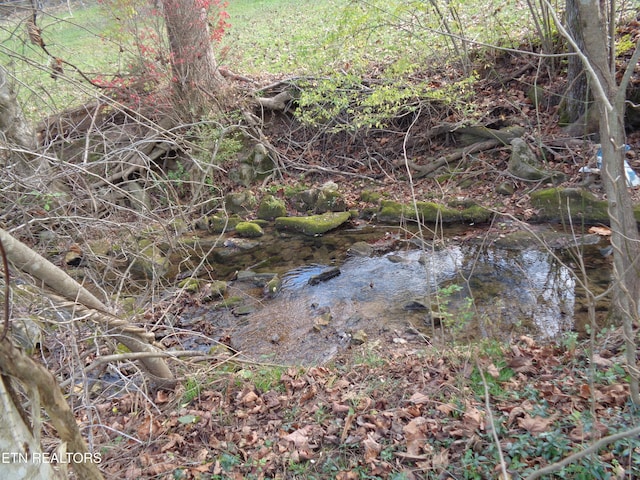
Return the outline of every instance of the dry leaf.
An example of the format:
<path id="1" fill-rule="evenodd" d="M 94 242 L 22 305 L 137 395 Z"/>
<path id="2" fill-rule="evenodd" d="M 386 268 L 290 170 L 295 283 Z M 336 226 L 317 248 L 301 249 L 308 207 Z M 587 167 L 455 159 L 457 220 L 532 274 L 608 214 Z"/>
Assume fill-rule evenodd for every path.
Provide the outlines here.
<path id="1" fill-rule="evenodd" d="M 411 455 L 418 455 L 422 447 L 426 440 L 426 436 L 427 420 L 423 417 L 418 417 L 411 420 L 407 425 L 402 428 L 405 435 L 405 439 L 407 443 L 407 453 Z"/>
<path id="2" fill-rule="evenodd" d="M 480 410 L 472 406 L 467 408 L 463 416 L 465 422 L 465 426 L 472 430 L 479 429 L 484 430 L 483 414 Z"/>
<path id="3" fill-rule="evenodd" d="M 624 385 L 620 384 L 615 384 L 609 386 L 603 387 L 600 392 L 602 396 L 602 401 L 607 404 L 612 405 L 620 406 L 625 404 L 629 396 L 628 387 Z"/>
<path id="4" fill-rule="evenodd" d="M 435 454 L 432 459 L 432 467 L 437 473 L 441 473 L 443 471 L 448 467 L 449 463 L 449 450 L 443 448 L 440 452 Z"/>
<path id="5" fill-rule="evenodd" d="M 524 335 L 520 336 L 519 340 L 523 342 L 527 345 L 528 348 L 533 348 L 537 345 L 536 344 L 535 340 L 528 336 Z"/>
<path id="6" fill-rule="evenodd" d="M 289 441 L 293 442 L 296 448 L 300 449 L 308 447 L 309 438 L 309 434 L 313 426 L 311 425 L 307 425 L 285 436 L 284 438 Z"/>
<path id="7" fill-rule="evenodd" d="M 454 411 L 457 409 L 454 405 L 450 404 L 441 404 L 436 407 L 436 411 L 437 410 L 447 415 L 452 414 L 450 413 Z"/>
<path id="8" fill-rule="evenodd" d="M 171 397 L 166 391 L 162 390 L 158 390 L 156 394 L 156 400 L 155 398 L 156 403 L 166 403 L 169 401 Z"/>
<path id="9" fill-rule="evenodd" d="M 432 400 L 431 399 L 430 397 L 424 394 L 417 392 L 410 397 L 409 401 L 413 403 L 418 405 L 427 403 Z"/>
<path id="10" fill-rule="evenodd" d="M 373 439 L 370 433 L 367 438 L 362 442 L 365 450 L 364 457 L 365 461 L 369 463 L 377 459 L 378 455 L 382 451 L 382 446 Z"/>
<path id="11" fill-rule="evenodd" d="M 612 361 L 608 359 L 604 358 L 597 354 L 593 354 L 593 356 L 592 360 L 595 365 L 599 367 L 610 367 L 614 365 L 613 361 Z"/>
<path id="12" fill-rule="evenodd" d="M 519 418 L 518 423 L 521 428 L 523 428 L 531 433 L 535 434 L 544 432 L 548 430 L 550 425 L 556 420 L 556 416 L 545 418 L 538 416 L 532 417 L 527 415 L 523 418 Z"/>
<path id="13" fill-rule="evenodd" d="M 487 368 L 487 372 L 490 376 L 494 378 L 498 378 L 500 376 L 500 372 L 497 368 L 492 362 Z"/>
<path id="14" fill-rule="evenodd" d="M 582 397 L 587 399 L 591 397 L 591 390 L 589 385 L 587 384 L 582 384 L 580 387 L 579 391 L 579 395 Z"/>
<path id="15" fill-rule="evenodd" d="M 346 405 L 338 403 L 339 402 L 332 402 L 332 411 L 335 413 L 345 413 L 349 411 L 350 407 Z"/>
<path id="16" fill-rule="evenodd" d="M 249 391 L 241 398 L 240 403 L 241 403 L 245 405 L 252 405 L 257 401 L 259 397 L 256 393 L 252 391 Z"/>
<path id="17" fill-rule="evenodd" d="M 360 474 L 357 472 L 351 471 L 347 472 L 344 471 L 340 472 L 336 475 L 336 480 L 357 480 L 360 478 Z"/>
<path id="18" fill-rule="evenodd" d="M 532 359 L 528 357 L 514 357 L 509 359 L 507 363 L 508 366 L 515 371 L 521 373 L 535 373 L 536 371 L 535 367 L 534 367 Z"/>

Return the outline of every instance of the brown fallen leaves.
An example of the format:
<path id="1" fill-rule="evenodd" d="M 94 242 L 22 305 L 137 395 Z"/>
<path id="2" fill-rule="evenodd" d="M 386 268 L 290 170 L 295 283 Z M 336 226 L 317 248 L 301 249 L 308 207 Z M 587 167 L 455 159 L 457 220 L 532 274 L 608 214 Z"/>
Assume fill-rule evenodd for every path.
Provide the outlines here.
<path id="1" fill-rule="evenodd" d="M 347 355 L 332 367 L 288 368 L 267 391 L 260 391 L 251 381 L 232 375 L 224 376 L 187 405 L 172 408 L 171 393 L 159 392 L 155 396 L 164 412 L 149 407 L 140 399 L 123 398 L 106 402 L 97 407 L 103 422 L 112 424 L 113 430 L 94 429 L 96 443 L 105 447 L 103 467 L 107 477 L 131 479 L 162 478 L 210 478 L 211 474 L 229 478 L 286 478 L 291 469 L 303 472 L 299 478 L 310 475 L 341 479 L 362 478 L 360 473 L 384 478 L 399 472 L 412 480 L 455 470 L 468 450 L 483 452 L 492 444 L 484 401 L 484 387 L 468 382 L 476 357 L 471 353 L 452 352 L 448 357 L 410 343 L 374 351 L 381 361 L 370 364 L 353 364 Z M 529 435 L 533 438 L 558 429 L 565 431 L 568 439 L 578 445 L 608 434 L 605 415 L 624 405 L 629 395 L 625 384 L 602 385 L 589 383 L 576 369 L 565 366 L 576 359 L 558 347 L 540 345 L 525 336 L 500 361 L 478 358 L 488 379 L 507 378 L 501 385 L 505 394 L 490 398 L 496 422 L 500 423 L 506 441 Z M 568 420 L 570 412 L 592 409 L 602 413 L 603 420 L 590 427 Z M 541 414 L 539 403 L 518 396 L 526 388 L 533 388 L 549 407 Z M 539 458 L 529 458 L 531 466 L 546 463 Z"/>

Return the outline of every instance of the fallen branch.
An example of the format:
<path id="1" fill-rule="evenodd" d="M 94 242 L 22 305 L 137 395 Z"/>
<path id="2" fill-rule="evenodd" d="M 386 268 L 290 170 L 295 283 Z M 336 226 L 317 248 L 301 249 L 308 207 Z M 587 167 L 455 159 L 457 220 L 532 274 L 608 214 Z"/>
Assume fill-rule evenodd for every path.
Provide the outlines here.
<path id="1" fill-rule="evenodd" d="M 277 111 L 284 111 L 288 105 L 290 101 L 294 98 L 292 94 L 288 91 L 284 91 L 279 93 L 273 97 L 259 97 L 255 99 L 261 107 L 265 109 Z"/>
<path id="2" fill-rule="evenodd" d="M 65 272 L 14 238 L 0 228 L 0 240 L 4 245 L 8 260 L 20 270 L 30 274 L 41 281 L 60 296 L 49 295 L 63 306 L 83 313 L 92 320 L 105 325 L 109 328 L 115 328 L 117 332 L 114 337 L 130 350 L 136 352 L 145 352 L 156 351 L 156 347 L 148 343 L 152 338 L 141 327 L 136 327 L 112 314 L 104 304 L 90 292 L 78 283 Z M 145 368 L 155 381 L 163 386 L 175 386 L 175 380 L 171 371 L 163 360 L 159 358 L 148 358 L 141 360 Z"/>
<path id="3" fill-rule="evenodd" d="M 460 134 L 483 140 L 445 156 L 428 160 L 428 165 L 418 165 L 410 160 L 407 160 L 407 165 L 417 172 L 414 178 L 421 178 L 431 174 L 444 166 L 462 159 L 469 154 L 492 149 L 502 145 L 509 145 L 512 139 L 522 136 L 524 133 L 524 128 L 517 126 L 508 127 L 498 130 L 489 128 L 482 126 L 462 127 L 458 127 L 454 124 L 444 124 L 430 130 L 427 134 L 428 138 L 445 133 L 451 133 Z"/>
<path id="4" fill-rule="evenodd" d="M 35 362 L 6 338 L 0 344 L 0 366 L 3 376 L 9 376 L 16 379 L 25 386 L 27 391 L 36 392 L 40 400 L 31 403 L 35 406 L 41 403 L 48 415 L 61 440 L 66 443 L 66 453 L 77 454 L 67 457 L 73 465 L 78 477 L 87 480 L 99 480 L 103 478 L 95 462 L 89 460 L 93 458 L 81 435 L 74 416 L 63 395 L 53 375 L 43 366 Z M 39 419 L 40 411 L 31 411 L 31 417 Z M 15 409 L 22 411 L 21 407 L 13 401 Z M 39 432 L 33 432 L 37 439 Z M 9 413 L 3 410 L 3 416 Z"/>
<path id="5" fill-rule="evenodd" d="M 567 457 L 560 461 L 547 466 L 540 469 L 525 478 L 524 480 L 534 480 L 543 476 L 551 474 L 580 459 L 588 455 L 596 453 L 599 449 L 608 444 L 624 438 L 636 436 L 640 435 L 640 426 L 638 426 L 625 432 L 621 432 L 602 438 L 583 450 L 575 453 Z"/>
<path id="6" fill-rule="evenodd" d="M 427 176 L 444 166 L 459 160 L 470 154 L 491 149 L 500 146 L 502 143 L 498 140 L 489 140 L 474 144 L 469 147 L 462 149 L 440 158 L 431 160 L 427 165 L 419 165 L 410 160 L 407 160 L 407 165 L 417 172 L 414 176 L 414 178 L 421 178 Z"/>

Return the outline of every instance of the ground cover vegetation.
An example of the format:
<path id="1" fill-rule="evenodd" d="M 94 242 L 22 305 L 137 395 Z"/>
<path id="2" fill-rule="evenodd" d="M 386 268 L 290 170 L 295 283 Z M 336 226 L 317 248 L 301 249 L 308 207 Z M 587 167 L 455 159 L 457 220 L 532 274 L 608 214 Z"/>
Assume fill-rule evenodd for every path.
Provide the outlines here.
<path id="1" fill-rule="evenodd" d="M 36 125 L 37 144 L 3 145 L 3 162 L 22 152 L 20 170 L 8 168 L 1 181 L 2 230 L 63 268 L 92 291 L 76 290 L 70 301 L 91 294 L 81 307 L 50 293 L 56 283 L 14 262 L 12 296 L 12 333 L 37 319 L 39 336 L 27 335 L 20 348 L 55 373 L 90 451 L 101 453 L 100 472 L 71 471 L 76 478 L 267 478 L 406 479 L 433 478 L 640 478 L 640 429 L 633 396 L 636 362 L 637 314 L 624 329 L 598 326 L 594 293 L 587 335 L 568 332 L 551 344 L 520 335 L 505 345 L 487 339 L 470 344 L 459 335 L 473 316 L 472 302 L 458 320 L 446 308 L 454 287 L 440 292 L 445 335 L 429 335 L 413 330 L 387 332 L 351 347 L 325 365 L 304 367 L 255 362 L 228 347 L 216 331 L 196 332 L 220 342 L 213 351 L 171 353 L 171 368 L 178 380 L 170 389 L 152 382 L 164 378 L 164 365 L 148 362 L 158 351 L 135 349 L 150 338 L 175 347 L 183 331 L 161 338 L 158 332 L 174 322 L 184 305 L 203 298 L 176 287 L 176 275 L 165 275 L 161 254 L 202 219 L 220 211 L 227 226 L 225 194 L 236 191 L 291 200 L 290 194 L 331 180 L 340 185 L 349 207 L 365 210 L 385 200 L 442 202 L 472 198 L 515 224 L 492 224 L 490 232 L 518 229 L 537 216 L 529 195 L 542 186 L 584 186 L 600 198 L 612 197 L 599 182 L 580 174 L 580 167 L 594 167 L 596 125 L 564 116 L 568 44 L 554 20 L 565 8 L 545 2 L 330 0 L 326 2 L 275 0 L 192 3 L 208 13 L 206 34 L 214 48 L 218 84 L 196 89 L 208 108 L 194 108 L 193 97 L 174 94 L 193 86 L 167 31 L 161 4 L 125 0 L 108 0 L 35 9 L 28 4 L 11 11 L 1 22 L 0 60 L 29 124 Z M 634 62 L 640 27 L 638 4 L 623 1 L 609 11 L 619 72 Z M 563 175 L 526 181 L 508 172 L 513 127 L 544 160 L 543 168 Z M 46 448 L 57 449 L 64 430 L 51 409 L 29 426 Z M 272 169 L 258 181 L 233 180 L 232 170 L 250 156 L 270 159 Z M 632 115 L 638 99 L 631 101 L 626 120 L 627 161 L 637 169 L 636 147 L 640 141 Z M 14 386 L 18 398 L 31 398 L 32 418 L 41 416 L 32 390 Z M 135 361 L 142 358 L 155 376 L 149 377 Z M 131 319 L 123 331 L 114 327 L 121 318 Z M 91 307 L 109 315 L 94 321 Z M 423 236 L 439 228 L 419 224 Z M 640 77 L 633 73 L 630 90 L 638 87 Z M 640 194 L 622 187 L 637 204 Z M 49 287 L 45 296 L 33 276 Z M 578 247 L 573 260 L 580 267 Z"/>

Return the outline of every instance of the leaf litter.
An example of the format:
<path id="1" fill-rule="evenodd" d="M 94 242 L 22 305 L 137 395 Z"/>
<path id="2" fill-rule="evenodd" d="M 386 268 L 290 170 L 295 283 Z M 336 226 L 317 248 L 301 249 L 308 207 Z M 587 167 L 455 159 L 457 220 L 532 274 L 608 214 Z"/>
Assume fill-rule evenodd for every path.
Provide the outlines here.
<path id="1" fill-rule="evenodd" d="M 601 380 L 594 381 L 588 356 L 557 345 L 539 344 L 526 336 L 508 347 L 476 348 L 426 345 L 422 339 L 405 334 L 406 343 L 398 344 L 390 337 L 368 345 L 356 346 L 327 365 L 311 367 L 285 367 L 269 385 L 257 387 L 254 375 L 243 374 L 249 368 L 264 373 L 265 366 L 224 365 L 212 370 L 209 365 L 198 396 L 185 403 L 178 393 L 157 391 L 153 408 L 131 393 L 96 406 L 105 428 L 93 427 L 94 446 L 104 452 L 102 468 L 108 478 L 136 479 L 289 478 L 497 478 L 500 464 L 490 430 L 497 429 L 509 472 L 525 474 L 584 448 L 588 442 L 632 426 L 634 419 L 624 374 L 614 374 L 620 363 L 621 337 L 596 354 L 611 361 L 596 365 Z M 618 478 L 636 478 L 640 471 L 635 461 L 640 454 L 640 440 L 631 438 L 623 445 L 601 449 L 593 460 L 612 475 L 626 474 Z M 483 384 L 477 380 L 478 367 L 485 373 L 495 425 L 488 424 Z M 544 452 L 555 437 L 562 437 L 562 452 L 554 457 Z M 473 467 L 481 476 L 465 476 Z"/>

